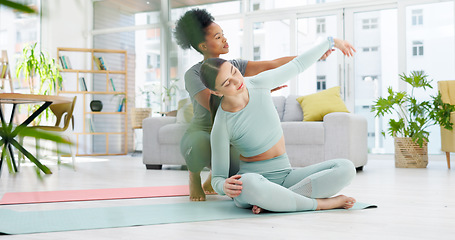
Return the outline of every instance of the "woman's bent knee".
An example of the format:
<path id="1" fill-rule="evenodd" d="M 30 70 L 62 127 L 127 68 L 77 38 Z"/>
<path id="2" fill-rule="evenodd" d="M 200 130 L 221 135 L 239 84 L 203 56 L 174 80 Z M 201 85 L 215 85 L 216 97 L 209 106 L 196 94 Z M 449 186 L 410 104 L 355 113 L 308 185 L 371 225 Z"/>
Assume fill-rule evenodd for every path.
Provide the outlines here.
<path id="1" fill-rule="evenodd" d="M 337 166 L 339 172 L 340 170 L 340 175 L 344 177 L 345 178 L 347 182 L 351 182 L 354 177 L 355 177 L 356 173 L 355 164 L 354 166 L 353 162 L 347 159 L 335 159 Z"/>
<path id="2" fill-rule="evenodd" d="M 181 153 L 185 160 L 189 171 L 193 172 L 197 172 L 201 171 L 205 167 L 209 167 L 210 165 L 211 154 L 210 143 L 210 134 L 206 132 L 202 131 L 196 132 L 187 132 L 183 137 L 180 146 Z"/>
<path id="3" fill-rule="evenodd" d="M 261 197 L 264 193 L 263 189 L 264 185 L 268 184 L 269 181 L 266 178 L 259 174 L 255 173 L 246 173 L 241 175 L 243 176 L 239 179 L 242 183 L 242 193 L 240 194 L 241 198 L 244 198 L 249 203 L 251 203 L 247 200 L 252 197 L 257 198 L 261 198 Z"/>

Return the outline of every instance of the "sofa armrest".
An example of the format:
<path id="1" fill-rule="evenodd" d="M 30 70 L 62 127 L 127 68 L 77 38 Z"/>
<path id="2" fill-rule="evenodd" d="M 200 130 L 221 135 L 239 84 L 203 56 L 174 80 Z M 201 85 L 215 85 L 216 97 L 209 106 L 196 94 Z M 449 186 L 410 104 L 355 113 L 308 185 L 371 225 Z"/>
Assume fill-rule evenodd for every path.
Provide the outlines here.
<path id="1" fill-rule="evenodd" d="M 365 117 L 351 113 L 335 112 L 337 113 L 331 113 L 326 115 L 323 120 L 324 124 L 325 138 L 325 160 L 337 158 L 345 158 L 353 161 L 355 167 L 359 167 L 364 166 L 367 162 L 368 155 L 367 134 L 367 121 Z"/>
<path id="2" fill-rule="evenodd" d="M 160 158 L 160 146 L 158 138 L 159 136 L 159 130 L 164 126 L 169 124 L 176 123 L 176 117 L 151 117 L 143 120 L 143 160 L 144 164 L 148 164 L 153 163 L 159 164 L 159 162 L 155 162 L 153 158 Z"/>

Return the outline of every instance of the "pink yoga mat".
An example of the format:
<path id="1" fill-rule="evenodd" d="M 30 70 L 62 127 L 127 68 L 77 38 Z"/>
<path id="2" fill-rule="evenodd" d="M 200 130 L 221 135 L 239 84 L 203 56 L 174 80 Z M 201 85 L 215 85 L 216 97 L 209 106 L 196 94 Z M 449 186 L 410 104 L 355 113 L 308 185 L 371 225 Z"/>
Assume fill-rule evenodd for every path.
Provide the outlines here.
<path id="1" fill-rule="evenodd" d="M 121 199 L 144 198 L 162 197 L 181 196 L 189 195 L 189 189 L 188 185 L 182 185 L 178 186 L 161 186 L 145 187 L 123 188 L 101 189 L 79 190 L 52 191 L 32 192 L 19 192 L 5 193 L 0 202 L 0 205 L 13 204 L 40 203 L 59 202 L 82 201 L 104 200 Z"/>

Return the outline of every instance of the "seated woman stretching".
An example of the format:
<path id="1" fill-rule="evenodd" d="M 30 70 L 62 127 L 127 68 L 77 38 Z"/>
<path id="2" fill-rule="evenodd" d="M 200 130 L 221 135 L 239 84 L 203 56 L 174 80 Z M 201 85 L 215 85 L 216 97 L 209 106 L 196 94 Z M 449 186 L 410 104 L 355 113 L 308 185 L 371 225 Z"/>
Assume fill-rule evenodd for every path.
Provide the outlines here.
<path id="1" fill-rule="evenodd" d="M 351 208 L 355 202 L 354 198 L 342 195 L 331 197 L 351 182 L 356 173 L 353 163 L 346 159 L 335 159 L 298 169 L 292 169 L 285 148 L 285 143 L 279 117 L 273 103 L 270 90 L 302 72 L 319 59 L 325 53 L 334 47 L 339 49 L 347 56 L 352 56 L 354 49 L 352 45 L 345 41 L 330 37 L 281 67 L 261 73 L 253 77 L 244 78 L 236 67 L 227 61 L 219 58 L 209 58 L 201 66 L 201 81 L 216 95 L 222 97 L 221 103 L 217 109 L 212 109 L 212 114 L 216 113 L 211 135 L 212 185 L 217 194 L 231 196 L 237 206 L 243 208 L 252 208 L 254 214 L 260 213 L 264 209 L 269 211 L 284 212 L 331 209 L 336 208 Z M 229 177 L 229 161 L 230 143 L 240 152 L 240 169 L 236 176 Z"/>

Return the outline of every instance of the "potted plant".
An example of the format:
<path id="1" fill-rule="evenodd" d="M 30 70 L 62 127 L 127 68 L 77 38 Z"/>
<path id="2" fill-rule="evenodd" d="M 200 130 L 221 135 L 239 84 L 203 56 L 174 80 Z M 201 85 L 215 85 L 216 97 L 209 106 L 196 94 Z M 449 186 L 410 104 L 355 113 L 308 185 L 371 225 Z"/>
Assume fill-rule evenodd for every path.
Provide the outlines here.
<path id="1" fill-rule="evenodd" d="M 177 83 L 180 80 L 177 78 L 170 80 L 169 85 L 168 87 L 163 87 L 164 90 L 163 95 L 163 101 L 167 107 L 170 107 L 172 103 L 173 98 L 176 94 L 179 89 L 179 87 Z"/>
<path id="2" fill-rule="evenodd" d="M 23 50 L 21 58 L 17 61 L 16 74 L 17 78 L 23 76 L 28 83 L 30 94 L 55 95 L 58 89 L 62 84 L 62 77 L 60 73 L 60 67 L 54 59 L 50 57 L 48 53 L 36 51 L 37 43 L 26 46 Z M 44 139 L 59 143 L 64 143 L 71 144 L 57 135 L 51 133 L 47 133 L 29 128 L 27 128 L 21 131 L 21 135 L 31 137 Z M 47 174 L 51 173 L 49 169 L 45 166 L 37 159 L 31 155 L 26 157 L 28 158 L 36 165 L 38 169 Z M 0 133 L 3 136 L 16 137 L 11 135 L 14 129 L 7 126 L 1 126 Z M 38 126 L 43 115 L 44 115 L 45 119 L 49 119 L 51 109 L 47 108 L 44 114 L 38 116 L 33 123 Z M 2 153 L 6 159 L 10 172 L 15 172 L 12 162 L 5 150 Z M 37 108 L 40 106 L 33 106 L 27 105 L 29 113 L 36 111 L 31 109 L 32 107 Z"/>
<path id="3" fill-rule="evenodd" d="M 379 97 L 374 103 L 372 111 L 376 113 L 375 117 L 384 116 L 388 114 L 396 113 L 397 119 L 390 119 L 389 122 L 388 134 L 394 138 L 395 146 L 395 167 L 426 167 L 428 163 L 428 159 L 427 146 L 429 133 L 427 127 L 438 124 L 447 129 L 452 130 L 452 124 L 450 121 L 450 113 L 455 111 L 455 106 L 442 102 L 440 94 L 436 96 L 430 96 L 430 100 L 418 102 L 414 94 L 415 89 L 422 88 L 425 90 L 433 87 L 429 84 L 433 81 L 426 79 L 429 77 L 422 71 L 413 71 L 409 76 L 405 74 L 399 75 L 401 80 L 411 85 L 411 91 L 393 91 L 391 87 L 388 88 L 388 97 Z M 385 137 L 385 131 L 381 132 Z"/>
<path id="4" fill-rule="evenodd" d="M 23 49 L 21 58 L 18 61 L 16 69 L 16 75 L 18 79 L 22 75 L 27 80 L 29 88 L 31 94 L 52 95 L 56 94 L 57 90 L 62 86 L 62 77 L 60 73 L 61 68 L 54 59 L 50 57 L 48 53 L 42 52 L 37 52 L 36 48 L 37 44 L 37 43 L 27 46 Z M 46 109 L 45 115 L 48 120 L 50 110 Z M 42 118 L 38 117 L 35 123 L 38 124 Z M 38 78 L 39 80 L 39 84 L 35 83 Z M 30 108 L 28 112 L 31 112 Z"/>

